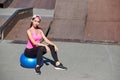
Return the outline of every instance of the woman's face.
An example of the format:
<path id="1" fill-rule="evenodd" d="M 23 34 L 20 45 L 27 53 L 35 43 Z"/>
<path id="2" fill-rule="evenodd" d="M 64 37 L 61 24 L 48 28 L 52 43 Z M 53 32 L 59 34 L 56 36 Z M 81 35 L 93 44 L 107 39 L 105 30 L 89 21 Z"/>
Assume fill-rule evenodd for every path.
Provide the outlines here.
<path id="1" fill-rule="evenodd" d="M 37 17 L 32 20 L 34 28 L 35 27 L 37 27 L 40 23 L 40 19 L 41 18 Z"/>

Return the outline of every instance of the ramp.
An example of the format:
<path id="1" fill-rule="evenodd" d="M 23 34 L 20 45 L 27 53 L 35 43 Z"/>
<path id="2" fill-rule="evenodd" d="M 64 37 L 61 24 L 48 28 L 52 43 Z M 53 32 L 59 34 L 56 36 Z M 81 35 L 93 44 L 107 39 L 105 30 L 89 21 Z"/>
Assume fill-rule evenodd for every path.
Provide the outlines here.
<path id="1" fill-rule="evenodd" d="M 23 19 L 17 22 L 17 23 L 14 27 L 5 38 L 5 40 L 26 40 L 27 37 L 26 32 L 27 28 L 29 28 L 30 22 L 29 23 L 30 18 L 26 18 L 24 19 Z"/>
<path id="2" fill-rule="evenodd" d="M 54 19 L 53 23 L 51 27 L 51 29 L 49 33 L 48 37 L 53 40 L 71 41 L 80 41 L 80 39 L 83 39 L 84 31 L 85 27 L 85 23 L 87 14 L 87 0 L 68 0 L 70 1 L 66 0 L 56 0 L 55 11 L 54 15 Z"/>
<path id="3" fill-rule="evenodd" d="M 27 40 L 27 36 L 26 31 L 30 26 L 30 23 L 31 17 L 30 17 L 23 19 L 19 20 L 15 26 L 14 27 L 5 38 L 5 40 L 15 40 L 20 41 L 18 40 L 22 41 L 26 41 Z M 49 25 L 52 20 L 52 18 L 47 17 L 43 17 L 42 19 L 41 26 L 40 24 L 41 28 L 43 28 L 44 33 L 46 33 L 48 29 Z"/>
<path id="4" fill-rule="evenodd" d="M 13 0 L 13 1 L 9 7 L 12 8 L 24 8 L 28 7 L 26 8 L 31 7 L 44 9 L 54 9 L 55 5 L 55 1 L 57 0 Z"/>

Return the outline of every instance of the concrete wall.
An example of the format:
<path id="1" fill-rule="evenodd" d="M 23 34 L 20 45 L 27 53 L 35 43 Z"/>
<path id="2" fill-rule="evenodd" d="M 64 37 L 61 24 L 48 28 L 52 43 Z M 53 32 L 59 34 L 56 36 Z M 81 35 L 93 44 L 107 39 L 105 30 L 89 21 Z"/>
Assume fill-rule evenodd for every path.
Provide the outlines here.
<path id="1" fill-rule="evenodd" d="M 88 12 L 87 23 L 85 31 L 85 40 L 96 41 L 114 42 L 120 42 L 120 35 L 119 37 L 120 33 L 120 0 L 88 0 Z"/>
<path id="2" fill-rule="evenodd" d="M 106 42 L 120 42 L 120 36 L 119 38 L 120 30 L 120 0 L 56 0 L 55 11 L 54 20 L 52 26 L 51 25 L 51 30 L 48 36 L 49 38 L 59 40 L 67 40 L 80 42 L 81 41 L 89 41 Z"/>
<path id="3" fill-rule="evenodd" d="M 51 27 L 50 33 L 49 33 L 48 37 L 55 40 L 73 41 L 81 41 L 79 40 L 83 39 L 84 36 L 82 35 L 84 35 L 85 23 L 87 12 L 87 0 L 56 0 L 55 11 L 54 15 L 54 19 L 53 23 Z"/>

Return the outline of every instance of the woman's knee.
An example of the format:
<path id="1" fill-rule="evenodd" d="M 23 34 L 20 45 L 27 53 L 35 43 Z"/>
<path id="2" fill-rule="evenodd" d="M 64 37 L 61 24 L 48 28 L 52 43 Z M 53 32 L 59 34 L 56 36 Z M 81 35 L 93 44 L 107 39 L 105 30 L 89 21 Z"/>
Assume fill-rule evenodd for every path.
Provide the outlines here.
<path id="1" fill-rule="evenodd" d="M 48 45 L 48 46 L 50 49 L 55 47 L 52 45 Z"/>
<path id="2" fill-rule="evenodd" d="M 43 52 L 46 52 L 46 48 L 43 46 L 39 46 L 37 47 L 38 49 L 39 50 Z"/>

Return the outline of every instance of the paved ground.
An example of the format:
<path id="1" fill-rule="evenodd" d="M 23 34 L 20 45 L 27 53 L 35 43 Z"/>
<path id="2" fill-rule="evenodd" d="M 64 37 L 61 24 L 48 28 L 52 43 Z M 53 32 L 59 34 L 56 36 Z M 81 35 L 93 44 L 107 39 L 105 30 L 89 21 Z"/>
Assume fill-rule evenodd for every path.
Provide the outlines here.
<path id="1" fill-rule="evenodd" d="M 52 66 L 48 61 L 49 65 L 45 65 L 45 63 L 41 69 L 42 73 L 41 75 L 36 75 L 34 71 L 34 69 L 30 69 L 21 67 L 20 64 L 19 60 L 20 56 L 24 50 L 25 46 L 25 44 L 12 43 L 12 41 L 2 40 L 4 41 L 0 41 L 0 80 L 120 80 L 120 58 L 120 46 L 116 45 L 105 45 L 97 44 L 79 43 L 60 42 L 54 42 L 58 45 L 59 49 L 59 53 L 58 53 L 60 61 L 66 66 L 68 67 L 68 70 L 66 71 L 61 71 L 55 70 L 53 66 Z M 52 60 L 52 59 L 49 53 L 45 55 L 45 57 Z"/>
<path id="2" fill-rule="evenodd" d="M 4 9 L 0 8 L 0 14 L 1 16 L 4 15 L 2 16 L 7 15 L 11 15 L 18 9 L 20 8 L 6 8 Z"/>

